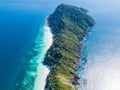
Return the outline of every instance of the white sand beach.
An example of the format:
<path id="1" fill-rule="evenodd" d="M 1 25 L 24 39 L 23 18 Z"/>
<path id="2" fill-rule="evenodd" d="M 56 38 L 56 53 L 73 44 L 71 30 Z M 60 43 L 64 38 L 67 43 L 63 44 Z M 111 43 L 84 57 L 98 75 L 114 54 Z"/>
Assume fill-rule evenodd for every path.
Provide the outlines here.
<path id="1" fill-rule="evenodd" d="M 46 84 L 46 79 L 49 73 L 49 69 L 45 66 L 42 64 L 42 62 L 40 62 L 38 67 L 37 76 L 35 82 L 34 90 L 44 90 L 45 84 Z M 49 26 L 46 23 L 44 27 L 44 37 L 45 37 L 45 48 L 44 48 L 43 53 L 44 53 L 43 59 L 44 59 L 45 55 L 48 49 L 50 48 L 51 45 L 52 45 L 52 41 L 54 40 L 52 39 L 52 33 L 50 32 L 50 29 Z M 41 59 L 41 58 L 40 58 Z M 41 61 L 41 60 L 40 61 Z M 42 60 L 43 61 L 43 60 Z"/>

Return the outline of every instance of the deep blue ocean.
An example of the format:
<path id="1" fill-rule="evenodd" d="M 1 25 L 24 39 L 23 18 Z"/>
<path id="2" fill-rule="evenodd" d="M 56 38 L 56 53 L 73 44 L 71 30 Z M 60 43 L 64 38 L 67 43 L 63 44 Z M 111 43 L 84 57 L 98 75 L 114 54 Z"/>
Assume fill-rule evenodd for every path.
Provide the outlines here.
<path id="1" fill-rule="evenodd" d="M 37 74 L 31 73 L 32 72 L 36 72 L 37 65 L 36 60 L 38 58 L 33 58 L 40 53 L 43 54 L 44 44 L 44 31 L 43 27 L 45 23 L 46 17 L 53 12 L 57 5 L 63 3 L 74 5 L 85 8 L 89 10 L 89 14 L 95 19 L 96 23 L 96 25 L 86 37 L 84 41 L 82 53 L 82 55 L 81 64 L 78 70 L 78 74 L 80 75 L 82 83 L 80 87 L 78 88 L 81 90 L 120 90 L 120 84 L 119 86 L 120 80 L 120 54 L 119 56 L 120 50 L 120 11 L 119 0 L 110 0 L 112 1 L 106 0 L 102 1 L 102 0 L 67 0 L 56 0 L 58 1 L 52 0 L 53 1 L 45 0 L 23 0 L 25 1 L 21 0 L 16 1 L 12 0 L 1 0 L 0 3 L 0 90 L 20 90 L 18 89 L 26 90 L 31 90 L 33 89 L 28 89 L 27 86 L 22 86 L 27 84 L 30 88 L 34 86 L 32 80 L 34 80 Z M 28 66 L 27 63 L 31 60 L 32 60 Z M 84 63 L 87 59 L 87 63 L 85 65 Z M 36 37 L 38 38 L 37 43 L 36 42 Z M 21 79 L 25 78 L 25 82 Z M 23 89 L 23 87 L 26 87 L 26 89 Z M 36 61 L 33 63 L 34 59 Z M 30 75 L 32 74 L 32 78 Z M 30 71 L 30 73 L 29 72 L 25 71 Z M 43 72 L 42 70 L 41 73 Z M 18 88 L 13 88 L 16 87 Z"/>

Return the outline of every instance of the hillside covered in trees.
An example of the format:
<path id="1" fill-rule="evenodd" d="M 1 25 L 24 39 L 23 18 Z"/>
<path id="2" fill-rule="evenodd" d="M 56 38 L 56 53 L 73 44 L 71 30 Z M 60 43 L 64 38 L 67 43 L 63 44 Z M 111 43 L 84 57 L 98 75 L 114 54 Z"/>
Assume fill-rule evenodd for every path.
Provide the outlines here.
<path id="1" fill-rule="evenodd" d="M 75 90 L 74 84 L 75 85 L 79 82 L 75 82 L 75 80 L 73 80 L 77 73 L 76 72 L 77 67 L 79 64 L 80 55 L 82 44 L 80 43 L 88 32 L 89 32 L 91 26 L 92 27 L 93 27 L 95 23 L 92 17 L 87 14 L 88 11 L 87 10 L 83 8 L 79 8 L 75 6 L 66 5 L 64 4 L 60 4 L 56 9 L 54 13 L 50 15 L 48 19 L 48 23 L 52 30 L 53 36 L 53 43 L 49 50 L 48 50 L 44 60 L 43 63 L 48 66 L 50 67 L 50 72 L 47 79 L 47 83 L 45 88 L 48 90 Z"/>

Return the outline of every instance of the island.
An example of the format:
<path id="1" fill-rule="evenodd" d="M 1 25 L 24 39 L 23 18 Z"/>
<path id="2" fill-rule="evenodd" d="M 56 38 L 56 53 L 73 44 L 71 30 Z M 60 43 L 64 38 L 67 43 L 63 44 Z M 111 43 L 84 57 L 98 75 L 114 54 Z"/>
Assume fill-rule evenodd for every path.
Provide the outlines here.
<path id="1" fill-rule="evenodd" d="M 86 35 L 87 35 L 91 28 L 92 27 L 95 25 L 95 22 L 93 18 L 87 14 L 88 10 L 78 7 L 64 4 L 60 4 L 56 9 L 53 14 L 51 14 L 48 18 L 48 24 L 51 29 L 51 31 L 53 35 L 53 42 L 51 46 L 47 52 L 43 62 L 43 64 L 48 66 L 50 68 L 50 72 L 47 78 L 47 82 L 45 88 L 47 90 L 76 90 L 76 85 L 80 84 L 79 79 L 80 78 L 77 74 L 77 69 L 80 62 L 81 52 L 82 45 L 82 41 Z"/>

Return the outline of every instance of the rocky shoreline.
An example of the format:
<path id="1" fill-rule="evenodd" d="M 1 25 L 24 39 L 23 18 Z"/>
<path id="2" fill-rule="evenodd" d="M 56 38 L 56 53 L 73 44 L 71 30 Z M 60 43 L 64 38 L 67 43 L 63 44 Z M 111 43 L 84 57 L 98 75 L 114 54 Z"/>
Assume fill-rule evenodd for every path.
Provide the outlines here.
<path id="1" fill-rule="evenodd" d="M 77 53 L 77 55 L 78 59 L 76 64 L 75 65 L 75 71 L 77 72 L 80 62 L 81 57 L 81 53 L 83 44 L 83 41 L 85 37 L 90 31 L 90 29 L 87 29 L 85 33 L 79 38 L 79 42 L 77 43 L 79 43 L 79 47 Z M 71 83 L 74 85 L 76 90 L 77 90 L 77 86 L 81 85 L 80 84 L 80 76 L 76 74 L 71 80 Z"/>

